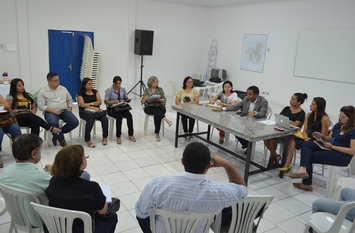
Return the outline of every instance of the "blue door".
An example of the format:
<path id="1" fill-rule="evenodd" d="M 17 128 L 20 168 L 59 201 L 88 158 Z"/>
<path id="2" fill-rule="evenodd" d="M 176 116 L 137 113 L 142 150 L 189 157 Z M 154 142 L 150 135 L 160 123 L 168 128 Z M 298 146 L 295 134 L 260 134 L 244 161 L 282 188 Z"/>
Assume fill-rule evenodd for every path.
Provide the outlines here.
<path id="1" fill-rule="evenodd" d="M 58 73 L 60 80 L 60 84 L 66 87 L 74 100 L 76 95 L 79 89 L 81 81 L 80 78 L 80 72 L 82 60 L 83 47 L 84 43 L 84 36 L 86 35 L 90 37 L 93 43 L 94 41 L 94 33 L 92 32 L 71 31 L 59 30 L 48 30 L 49 48 L 49 63 L 50 71 Z"/>

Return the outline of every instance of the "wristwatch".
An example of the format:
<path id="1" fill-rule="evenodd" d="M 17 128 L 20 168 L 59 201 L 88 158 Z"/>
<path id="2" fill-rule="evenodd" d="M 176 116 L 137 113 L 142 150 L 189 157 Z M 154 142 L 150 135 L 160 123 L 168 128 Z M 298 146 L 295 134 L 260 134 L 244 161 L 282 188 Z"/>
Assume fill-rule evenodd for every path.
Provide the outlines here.
<path id="1" fill-rule="evenodd" d="M 93 103 L 91 103 L 91 106 L 93 106 Z"/>

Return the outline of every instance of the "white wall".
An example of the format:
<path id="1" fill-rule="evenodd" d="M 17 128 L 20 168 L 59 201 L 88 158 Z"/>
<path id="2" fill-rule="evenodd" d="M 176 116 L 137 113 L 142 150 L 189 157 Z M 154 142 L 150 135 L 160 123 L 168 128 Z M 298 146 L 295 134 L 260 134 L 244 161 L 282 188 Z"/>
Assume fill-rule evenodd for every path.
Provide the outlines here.
<path id="1" fill-rule="evenodd" d="M 27 91 L 34 92 L 46 84 L 46 75 L 49 71 L 48 48 L 48 29 L 65 30 L 90 31 L 94 32 L 95 48 L 102 55 L 100 91 L 103 95 L 105 89 L 112 84 L 112 77 L 119 74 L 123 79 L 123 85 L 129 90 L 140 80 L 140 56 L 134 55 L 134 29 L 151 30 L 155 32 L 154 37 L 153 56 L 144 56 L 144 63 L 143 78 L 144 82 L 152 75 L 156 75 L 160 80 L 160 84 L 169 95 L 170 90 L 169 81 L 182 82 L 183 78 L 195 72 L 202 72 L 205 58 L 205 53 L 207 29 L 207 19 L 208 13 L 207 8 L 161 2 L 152 0 L 107 0 L 103 1 L 89 0 L 64 0 L 60 1 L 48 0 L 2 0 L 0 4 L 0 30 L 7 33 L 0 33 L 0 43 L 11 43 L 18 44 L 20 48 L 18 52 L 6 52 L 0 49 L 0 72 L 8 71 L 11 78 L 19 76 L 24 79 Z M 138 87 L 135 91 L 139 93 Z"/>
<path id="2" fill-rule="evenodd" d="M 203 66 L 206 56 L 205 48 L 206 44 L 208 11 L 206 7 L 201 7 L 179 4 L 169 3 L 158 1 L 139 0 L 137 6 L 137 12 L 136 29 L 153 30 L 154 34 L 153 56 L 145 56 L 143 78 L 145 82 L 152 75 L 157 76 L 159 80 L 159 85 L 163 87 L 166 93 L 170 93 L 171 89 L 168 82 L 173 81 L 182 83 L 184 78 L 194 73 L 203 73 Z M 140 64 L 137 63 L 136 70 L 140 69 Z M 140 58 L 137 55 L 137 62 Z"/>
<path id="3" fill-rule="evenodd" d="M 355 85 L 345 83 L 313 79 L 294 77 L 293 74 L 298 35 L 299 29 L 312 28 L 355 28 L 355 0 L 313 0 L 311 1 L 298 1 L 274 2 L 238 5 L 225 7 L 209 8 L 209 40 L 218 38 L 218 50 L 217 67 L 226 69 L 234 84 L 234 88 L 244 90 L 251 85 L 257 85 L 262 93 L 268 91 L 269 95 L 263 94 L 270 102 L 287 105 L 292 94 L 296 92 L 304 92 L 308 94 L 309 98 L 302 108 L 309 112 L 309 105 L 313 97 L 322 96 L 327 100 L 327 111 L 334 120 L 339 113 L 340 107 L 344 105 L 355 105 Z M 240 69 L 243 40 L 244 34 L 268 34 L 267 46 L 270 50 L 266 54 L 263 74 Z"/>

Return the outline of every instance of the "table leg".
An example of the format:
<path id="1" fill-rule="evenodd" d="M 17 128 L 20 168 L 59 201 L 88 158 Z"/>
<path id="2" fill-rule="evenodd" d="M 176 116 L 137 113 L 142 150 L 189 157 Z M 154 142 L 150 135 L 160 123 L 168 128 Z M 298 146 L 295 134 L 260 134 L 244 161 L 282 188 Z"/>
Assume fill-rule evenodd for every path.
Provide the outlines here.
<path id="1" fill-rule="evenodd" d="M 248 146 L 246 158 L 245 163 L 246 161 L 244 175 L 244 180 L 247 185 L 248 182 L 248 178 L 250 165 L 250 161 L 252 156 L 252 153 L 254 153 L 253 146 L 253 142 L 248 141 Z"/>
<path id="2" fill-rule="evenodd" d="M 176 123 L 175 138 L 175 148 L 179 147 L 178 146 L 178 138 L 179 128 L 180 118 L 180 114 L 181 113 L 177 112 Z"/>
<path id="3" fill-rule="evenodd" d="M 207 141 L 210 141 L 211 125 L 208 125 L 208 128 L 207 133 L 208 131 L 207 136 Z"/>

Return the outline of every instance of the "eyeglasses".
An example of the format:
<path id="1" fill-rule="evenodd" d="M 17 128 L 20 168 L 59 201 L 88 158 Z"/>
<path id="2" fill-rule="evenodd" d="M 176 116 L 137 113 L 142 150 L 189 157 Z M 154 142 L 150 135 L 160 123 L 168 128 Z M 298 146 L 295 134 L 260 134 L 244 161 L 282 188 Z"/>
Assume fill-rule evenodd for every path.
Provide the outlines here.
<path id="1" fill-rule="evenodd" d="M 61 79 L 58 79 L 54 80 L 50 80 L 53 82 L 59 82 L 60 80 Z"/>
<path id="2" fill-rule="evenodd" d="M 85 153 L 84 159 L 88 159 L 89 157 L 89 155 Z"/>

